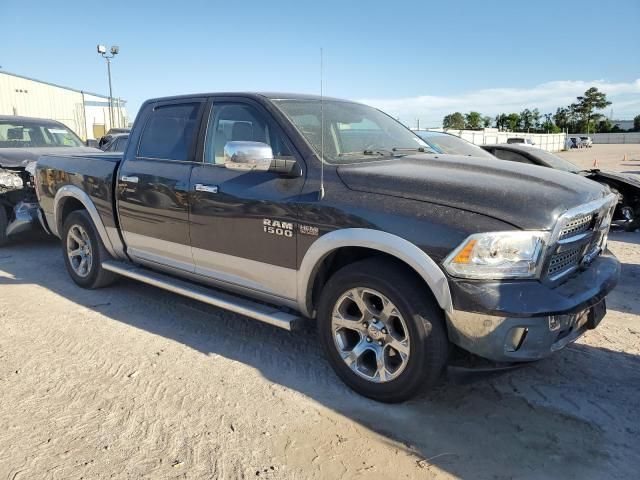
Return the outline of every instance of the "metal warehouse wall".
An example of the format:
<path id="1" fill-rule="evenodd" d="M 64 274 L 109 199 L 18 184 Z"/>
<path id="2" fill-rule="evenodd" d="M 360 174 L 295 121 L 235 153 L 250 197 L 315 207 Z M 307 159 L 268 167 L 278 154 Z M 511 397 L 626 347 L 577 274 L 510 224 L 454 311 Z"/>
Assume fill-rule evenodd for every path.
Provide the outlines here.
<path id="1" fill-rule="evenodd" d="M 128 121 L 124 107 L 124 102 L 114 99 L 114 120 L 112 125 L 109 118 L 108 97 L 100 96 L 35 80 L 4 72 L 0 72 L 0 115 L 17 115 L 57 120 L 65 124 L 84 139 L 95 138 L 105 131 L 112 127 L 125 127 Z"/>

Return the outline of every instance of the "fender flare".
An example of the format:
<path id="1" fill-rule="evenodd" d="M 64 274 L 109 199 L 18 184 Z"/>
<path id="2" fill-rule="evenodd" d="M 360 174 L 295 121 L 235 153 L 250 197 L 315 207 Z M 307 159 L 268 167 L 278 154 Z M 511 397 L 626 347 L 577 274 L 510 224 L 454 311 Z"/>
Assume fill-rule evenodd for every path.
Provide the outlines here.
<path id="1" fill-rule="evenodd" d="M 452 304 L 451 295 L 447 279 L 443 272 L 433 259 L 414 244 L 398 236 L 378 230 L 361 228 L 349 228 L 334 231 L 324 235 L 313 243 L 303 258 L 298 274 L 298 295 L 297 302 L 301 312 L 310 318 L 314 314 L 311 300 L 312 288 L 322 261 L 332 252 L 343 247 L 362 247 L 380 251 L 394 257 L 410 266 L 425 282 L 433 294 L 440 307 L 449 315 L 452 311 Z"/>
<path id="2" fill-rule="evenodd" d="M 61 237 L 62 218 L 61 217 L 63 200 L 70 197 L 76 199 L 82 204 L 89 214 L 93 222 L 106 250 L 115 258 L 122 257 L 118 252 L 121 248 L 119 244 L 115 248 L 98 212 L 92 200 L 86 193 L 76 186 L 72 185 L 65 185 L 58 190 L 54 198 L 53 224 L 50 227 L 55 236 Z"/>

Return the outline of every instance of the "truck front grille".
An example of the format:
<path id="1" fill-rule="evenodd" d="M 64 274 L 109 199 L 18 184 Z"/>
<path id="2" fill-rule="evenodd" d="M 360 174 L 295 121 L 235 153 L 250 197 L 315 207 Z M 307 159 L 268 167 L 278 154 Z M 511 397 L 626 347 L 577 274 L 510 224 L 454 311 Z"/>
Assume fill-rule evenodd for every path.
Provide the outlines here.
<path id="1" fill-rule="evenodd" d="M 569 221 L 561 231 L 560 234 L 559 240 L 563 240 L 587 231 L 590 229 L 594 216 L 593 214 L 586 214 L 577 217 Z"/>
<path id="2" fill-rule="evenodd" d="M 559 219 L 554 242 L 547 249 L 546 278 L 552 281 L 559 280 L 577 269 L 582 265 L 587 265 L 606 247 L 605 243 L 616 203 L 615 197 L 611 195 L 601 200 L 595 201 L 567 212 Z"/>
<path id="3" fill-rule="evenodd" d="M 578 265 L 579 263 L 583 246 L 579 246 L 567 250 L 556 253 L 552 256 L 549 263 L 548 272 L 548 276 L 554 276 Z"/>

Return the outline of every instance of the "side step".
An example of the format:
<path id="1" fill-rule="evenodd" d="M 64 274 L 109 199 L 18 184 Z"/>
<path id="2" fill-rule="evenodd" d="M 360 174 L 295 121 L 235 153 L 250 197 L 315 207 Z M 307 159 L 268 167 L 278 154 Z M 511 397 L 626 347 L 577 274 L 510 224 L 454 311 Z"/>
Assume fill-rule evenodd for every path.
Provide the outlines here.
<path id="1" fill-rule="evenodd" d="M 110 260 L 102 263 L 104 269 L 135 280 L 164 289 L 183 296 L 187 297 L 252 318 L 289 331 L 293 330 L 303 321 L 302 317 L 279 310 L 273 307 L 212 289 L 175 278 L 167 275 L 123 262 Z"/>

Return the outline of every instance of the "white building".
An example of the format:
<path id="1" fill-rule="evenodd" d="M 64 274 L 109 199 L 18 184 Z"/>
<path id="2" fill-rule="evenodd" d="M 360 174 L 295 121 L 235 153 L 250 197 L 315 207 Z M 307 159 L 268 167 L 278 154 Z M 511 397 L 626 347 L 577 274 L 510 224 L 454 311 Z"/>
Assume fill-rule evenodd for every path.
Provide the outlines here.
<path id="1" fill-rule="evenodd" d="M 62 86 L 3 71 L 0 71 L 0 115 L 17 115 L 57 120 L 65 124 L 84 139 L 98 139 L 112 127 L 126 127 L 128 123 L 125 100 L 113 98 L 113 119 L 110 118 L 109 97 Z"/>

